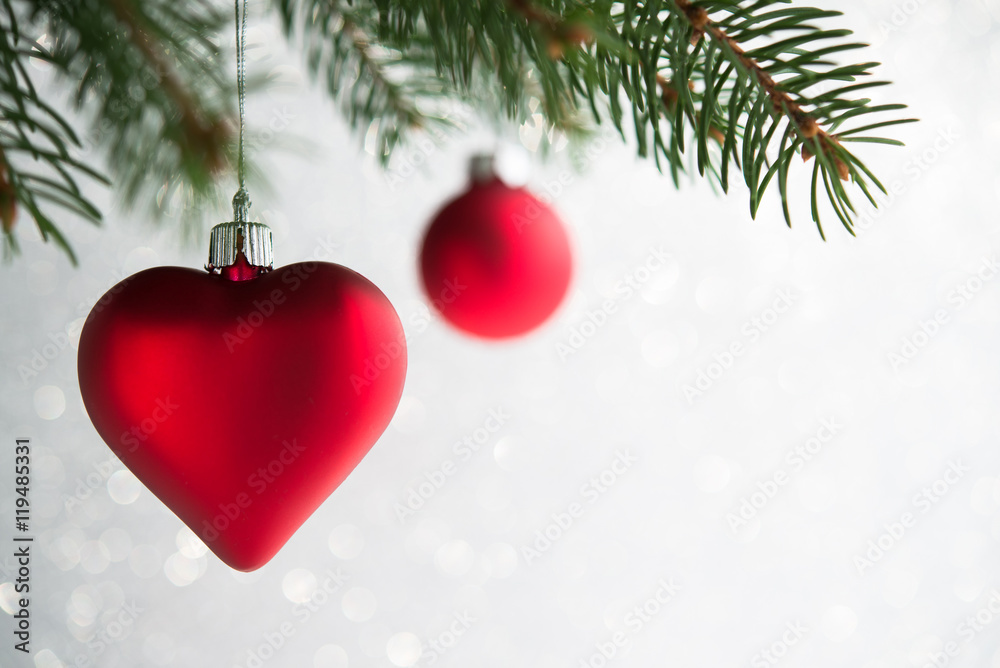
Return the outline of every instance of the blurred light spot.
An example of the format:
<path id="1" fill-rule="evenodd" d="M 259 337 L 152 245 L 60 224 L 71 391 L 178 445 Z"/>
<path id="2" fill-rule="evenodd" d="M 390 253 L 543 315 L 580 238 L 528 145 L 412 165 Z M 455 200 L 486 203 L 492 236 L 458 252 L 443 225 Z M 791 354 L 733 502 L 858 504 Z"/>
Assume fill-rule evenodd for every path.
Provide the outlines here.
<path id="1" fill-rule="evenodd" d="M 673 257 L 668 257 L 664 265 L 651 274 L 650 279 L 640 289 L 641 298 L 649 304 L 660 305 L 669 301 L 680 274 L 680 266 Z"/>
<path id="2" fill-rule="evenodd" d="M 102 542 L 92 540 L 84 543 L 80 550 L 80 566 L 87 572 L 93 574 L 98 574 L 104 571 L 110 563 L 110 556 L 109 552 Z"/>
<path id="3" fill-rule="evenodd" d="M 60 417 L 64 413 L 66 406 L 65 396 L 60 388 L 52 385 L 47 385 L 38 388 L 34 394 L 34 405 L 36 413 L 43 419 L 48 420 L 54 420 Z"/>
<path id="4" fill-rule="evenodd" d="M 423 403 L 417 398 L 410 396 L 403 396 L 400 401 L 391 423 L 394 428 L 401 433 L 406 434 L 414 434 L 419 432 L 423 428 L 426 415 L 426 409 Z"/>
<path id="5" fill-rule="evenodd" d="M 451 532 L 448 524 L 436 518 L 428 518 L 420 521 L 406 537 L 404 541 L 404 548 L 410 559 L 419 563 L 425 563 L 430 561 L 436 551 L 450 536 Z"/>
<path id="6" fill-rule="evenodd" d="M 511 472 L 516 472 L 523 469 L 531 463 L 532 457 L 532 453 L 530 448 L 526 444 L 511 436 L 503 436 L 496 443 L 493 448 L 493 455 L 495 460 L 500 467 L 506 471 Z"/>
<path id="7" fill-rule="evenodd" d="M 80 585 L 71 592 L 67 606 L 67 613 L 70 619 L 80 626 L 88 626 L 94 622 L 101 610 L 102 603 L 99 591 L 91 585 Z"/>
<path id="8" fill-rule="evenodd" d="M 163 567 L 165 575 L 170 582 L 176 586 L 181 587 L 187 586 L 199 578 L 203 571 L 199 566 L 199 560 L 189 558 L 180 552 L 176 552 L 169 556 L 166 560 Z"/>
<path id="9" fill-rule="evenodd" d="M 132 571 L 138 576 L 143 578 L 147 578 L 151 577 L 160 571 L 162 562 L 158 552 L 152 545 L 139 545 L 134 548 L 129 556 L 129 565 Z"/>
<path id="10" fill-rule="evenodd" d="M 179 530 L 176 536 L 175 542 L 180 552 L 187 558 L 194 559 L 204 555 L 209 551 L 204 542 L 189 528 L 185 526 Z"/>
<path id="11" fill-rule="evenodd" d="M 822 631 L 829 639 L 839 643 L 847 639 L 856 631 L 858 620 L 856 613 L 849 607 L 842 605 L 837 605 L 828 609 L 823 618 L 822 623 Z"/>
<path id="12" fill-rule="evenodd" d="M 953 592 L 958 599 L 967 603 L 972 603 L 983 593 L 988 581 L 988 575 L 983 572 L 967 571 L 959 575 L 953 587 Z"/>
<path id="13" fill-rule="evenodd" d="M 297 568 L 287 572 L 282 581 L 282 591 L 286 598 L 295 603 L 304 603 L 310 601 L 318 586 L 318 581 L 315 575 L 309 570 L 302 568 Z"/>
<path id="14" fill-rule="evenodd" d="M 402 668 L 406 668 L 416 663 L 422 654 L 420 638 L 411 632 L 401 632 L 393 635 L 389 640 L 386 646 L 386 653 L 391 663 Z"/>
<path id="15" fill-rule="evenodd" d="M 126 469 L 122 469 L 112 474 L 109 478 L 107 484 L 108 493 L 112 500 L 121 505 L 127 505 L 132 503 L 137 500 L 142 490 L 142 485 L 134 475 Z"/>
<path id="16" fill-rule="evenodd" d="M 495 543 L 487 548 L 482 555 L 482 559 L 486 570 L 491 577 L 500 579 L 508 577 L 514 572 L 517 566 L 518 560 L 517 552 L 514 547 L 506 543 Z"/>
<path id="17" fill-rule="evenodd" d="M 322 646 L 315 652 L 313 662 L 314 668 L 349 668 L 348 656 L 345 650 L 337 645 L 330 644 Z"/>
<path id="18" fill-rule="evenodd" d="M 67 334 L 69 337 L 69 341 L 70 347 L 74 350 L 78 350 L 80 337 L 84 323 L 85 325 L 86 318 L 82 317 L 71 321 L 67 328 Z"/>
<path id="19" fill-rule="evenodd" d="M 79 564 L 80 556 L 80 550 L 83 543 L 82 532 L 67 532 L 54 540 L 47 551 L 47 554 L 52 562 L 63 571 L 67 571 L 75 567 Z"/>
<path id="20" fill-rule="evenodd" d="M 468 572 L 474 564 L 475 556 L 473 549 L 467 542 L 459 539 L 453 539 L 442 545 L 435 553 L 434 562 L 439 571 L 447 575 L 458 577 Z"/>
<path id="21" fill-rule="evenodd" d="M 365 656 L 374 659 L 377 665 L 385 666 L 386 652 L 386 647 L 393 633 L 391 629 L 385 625 L 380 623 L 375 622 L 373 623 L 365 624 L 359 631 L 356 636 L 358 645 Z"/>
<path id="22" fill-rule="evenodd" d="M 151 248 L 144 246 L 139 246 L 131 250 L 127 255 L 123 263 L 122 273 L 127 276 L 155 266 L 161 264 L 157 252 Z"/>
<path id="23" fill-rule="evenodd" d="M 377 603 L 374 594 L 366 588 L 356 587 L 345 593 L 342 600 L 342 610 L 346 618 L 355 622 L 365 622 L 372 618 L 377 608 Z"/>
<path id="24" fill-rule="evenodd" d="M 34 658 L 34 664 L 36 668 L 66 668 L 66 665 L 50 650 L 46 648 L 39 651 Z M 38 59 L 32 59 L 33 62 Z"/>
<path id="25" fill-rule="evenodd" d="M 494 169 L 496 173 L 508 186 L 516 188 L 525 186 L 530 179 L 532 168 L 532 163 L 529 153 L 522 146 L 506 143 L 498 148 L 494 155 Z"/>
<path id="26" fill-rule="evenodd" d="M 725 489 L 731 478 L 731 469 L 726 459 L 713 455 L 700 458 L 695 465 L 694 476 L 697 487 L 703 491 L 711 493 L 715 493 Z"/>
<path id="27" fill-rule="evenodd" d="M 14 583 L 10 582 L 5 582 L 0 585 L 0 609 L 12 616 L 18 608 L 17 601 L 22 597 L 16 592 Z"/>
<path id="28" fill-rule="evenodd" d="M 352 524 L 342 524 L 331 531 L 328 541 L 328 545 L 332 554 L 340 559 L 347 560 L 356 558 L 363 550 L 365 543 L 363 533 L 359 528 Z"/>

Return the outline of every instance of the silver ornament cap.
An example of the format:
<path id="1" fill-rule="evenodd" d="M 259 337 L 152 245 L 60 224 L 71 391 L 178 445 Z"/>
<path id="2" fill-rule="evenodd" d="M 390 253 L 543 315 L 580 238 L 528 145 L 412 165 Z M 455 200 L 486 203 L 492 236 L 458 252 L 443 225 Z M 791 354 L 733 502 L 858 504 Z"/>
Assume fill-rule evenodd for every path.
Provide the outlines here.
<path id="1" fill-rule="evenodd" d="M 210 237 L 208 267 L 216 269 L 231 266 L 236 262 L 239 251 L 242 250 L 248 263 L 252 266 L 270 269 L 273 265 L 272 244 L 272 234 L 269 227 L 261 223 L 249 222 L 225 222 L 212 228 Z M 242 235 L 242 247 L 237 246 Z"/>
<path id="2" fill-rule="evenodd" d="M 495 169 L 495 156 L 491 153 L 480 153 L 472 156 L 469 161 L 469 173 L 472 181 L 476 183 L 487 183 L 498 178 Z"/>

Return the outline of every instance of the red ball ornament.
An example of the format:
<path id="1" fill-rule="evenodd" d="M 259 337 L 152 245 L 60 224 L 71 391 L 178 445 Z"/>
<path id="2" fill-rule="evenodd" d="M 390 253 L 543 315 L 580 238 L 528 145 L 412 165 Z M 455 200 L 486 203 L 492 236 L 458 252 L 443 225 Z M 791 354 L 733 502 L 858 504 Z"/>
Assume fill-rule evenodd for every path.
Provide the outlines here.
<path id="1" fill-rule="evenodd" d="M 366 278 L 340 265 L 306 261 L 270 271 L 270 233 L 264 225 L 230 223 L 214 228 L 212 273 L 177 267 L 160 267 L 139 272 L 111 288 L 92 310 L 81 333 L 78 357 L 79 380 L 84 404 L 99 434 L 131 472 L 200 537 L 217 556 L 234 569 L 250 572 L 268 562 L 307 518 L 350 474 L 387 427 L 402 394 L 406 365 L 405 339 L 400 320 L 386 296 Z M 246 232 L 246 256 L 242 241 L 235 232 Z"/>
<path id="2" fill-rule="evenodd" d="M 421 271 L 424 288 L 432 304 L 452 325 L 471 334 L 490 339 L 514 337 L 535 329 L 555 311 L 567 292 L 572 270 L 571 250 L 566 230 L 552 209 L 523 189 L 509 187 L 496 176 L 487 160 L 478 158 L 473 161 L 472 182 L 467 191 L 446 205 L 437 215 L 426 232 L 421 251 Z"/>

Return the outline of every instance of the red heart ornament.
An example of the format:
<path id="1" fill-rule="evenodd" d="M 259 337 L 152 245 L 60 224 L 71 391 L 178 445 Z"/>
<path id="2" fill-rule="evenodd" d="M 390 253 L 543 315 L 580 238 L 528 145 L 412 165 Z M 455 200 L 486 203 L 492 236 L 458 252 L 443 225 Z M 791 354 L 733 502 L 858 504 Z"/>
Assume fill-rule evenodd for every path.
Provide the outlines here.
<path id="1" fill-rule="evenodd" d="M 406 368 L 406 347 L 400 319 L 384 294 L 364 277 L 338 264 L 307 262 L 284 267 L 248 280 L 229 280 L 221 275 L 175 267 L 152 268 L 135 274 L 112 288 L 92 310 L 81 333 L 78 357 L 79 380 L 84 404 L 99 434 L 136 477 L 202 539 L 217 556 L 234 569 L 248 571 L 262 567 L 353 470 L 388 426 L 401 396 Z"/>

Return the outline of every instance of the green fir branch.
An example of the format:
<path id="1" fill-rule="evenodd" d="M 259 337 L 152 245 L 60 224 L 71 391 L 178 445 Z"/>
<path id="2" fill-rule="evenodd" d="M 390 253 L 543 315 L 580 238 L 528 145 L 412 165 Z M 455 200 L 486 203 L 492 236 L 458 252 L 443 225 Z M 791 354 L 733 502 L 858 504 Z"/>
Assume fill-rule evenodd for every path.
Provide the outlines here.
<path id="1" fill-rule="evenodd" d="M 898 116 L 905 105 L 876 103 L 869 96 L 888 83 L 871 76 L 876 64 L 858 56 L 867 48 L 835 23 L 841 12 L 794 5 L 788 0 L 471 0 L 275 0 L 271 5 L 292 44 L 303 52 L 303 61 L 383 165 L 410 135 L 454 124 L 455 108 L 474 109 L 520 124 L 540 113 L 549 130 L 577 135 L 583 127 L 610 123 L 678 184 L 684 173 L 695 172 L 727 192 L 738 177 L 747 189 L 750 215 L 756 216 L 767 192 L 776 185 L 783 217 L 791 225 L 789 174 L 811 160 L 809 207 L 820 234 L 825 235 L 820 217 L 828 207 L 851 234 L 858 196 L 876 204 L 875 191 L 885 189 L 854 151 L 901 143 L 883 133 L 915 120 Z M 16 248 L 9 202 L 33 217 L 43 235 L 70 249 L 50 211 L 67 211 L 96 224 L 101 212 L 81 195 L 78 178 L 102 178 L 99 170 L 81 161 L 82 142 L 57 110 L 60 100 L 42 100 L 26 65 L 32 57 L 48 65 L 72 92 L 71 103 L 92 127 L 88 139 L 103 151 L 112 183 L 126 204 L 146 203 L 161 214 L 171 200 L 188 212 L 226 199 L 218 185 L 233 163 L 234 68 L 218 47 L 232 29 L 232 13 L 207 0 L 0 0 L 0 211 L 8 250 Z M 45 34 L 47 49 L 32 41 Z"/>

